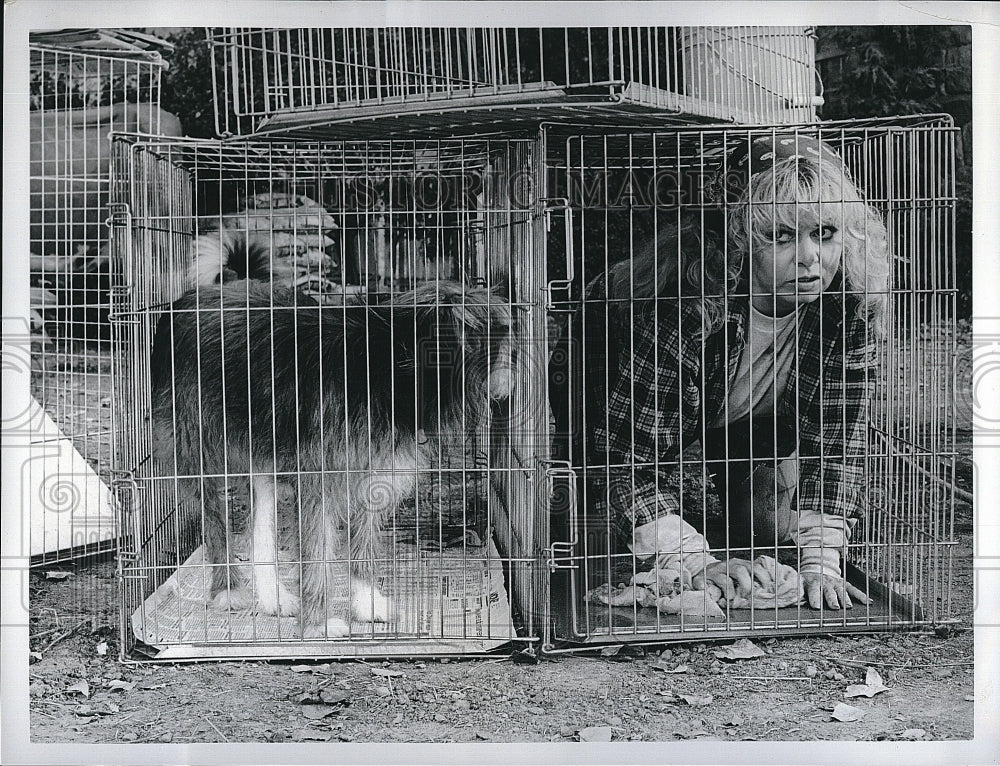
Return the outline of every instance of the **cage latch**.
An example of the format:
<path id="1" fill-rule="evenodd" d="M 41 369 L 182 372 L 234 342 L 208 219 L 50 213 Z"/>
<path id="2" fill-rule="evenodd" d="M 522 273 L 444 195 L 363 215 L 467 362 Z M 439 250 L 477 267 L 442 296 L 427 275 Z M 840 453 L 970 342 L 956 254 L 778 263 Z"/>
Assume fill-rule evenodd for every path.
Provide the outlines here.
<path id="1" fill-rule="evenodd" d="M 126 516 L 133 515 L 137 506 L 139 486 L 132 472 L 112 469 L 109 485 L 111 490 L 111 500 L 116 519 L 116 525 L 119 531 L 118 554 L 124 564 L 137 560 L 139 552 L 130 547 L 129 542 L 138 539 L 138 535 L 129 535 L 123 533 L 126 528 Z"/>
<path id="2" fill-rule="evenodd" d="M 113 202 L 108 204 L 109 217 L 104 222 L 110 228 L 125 227 L 129 225 L 131 221 L 131 212 L 128 204 L 120 202 Z"/>
<path id="3" fill-rule="evenodd" d="M 553 541 L 546 549 L 546 563 L 550 571 L 578 569 L 578 565 L 574 563 L 574 550 L 577 544 L 576 529 L 576 489 L 577 481 L 576 472 L 568 461 L 556 460 L 543 461 L 548 488 L 549 510 L 551 517 L 556 518 L 564 515 L 570 534 L 570 539 L 566 541 Z"/>
<path id="4" fill-rule="evenodd" d="M 574 280 L 575 272 L 573 241 L 573 212 L 568 198 L 555 197 L 539 199 L 547 233 L 551 229 L 553 213 L 563 212 L 565 227 L 564 245 L 565 261 L 565 277 L 561 279 L 550 280 L 543 289 L 546 295 L 545 306 L 546 310 L 552 312 L 571 310 L 569 306 L 569 291 Z"/>
<path id="5" fill-rule="evenodd" d="M 579 568 L 578 564 L 574 563 L 574 557 L 573 553 L 575 546 L 575 542 L 569 541 L 558 541 L 552 543 L 546 550 L 546 562 L 548 567 L 551 572 L 562 570 L 575 570 Z"/>

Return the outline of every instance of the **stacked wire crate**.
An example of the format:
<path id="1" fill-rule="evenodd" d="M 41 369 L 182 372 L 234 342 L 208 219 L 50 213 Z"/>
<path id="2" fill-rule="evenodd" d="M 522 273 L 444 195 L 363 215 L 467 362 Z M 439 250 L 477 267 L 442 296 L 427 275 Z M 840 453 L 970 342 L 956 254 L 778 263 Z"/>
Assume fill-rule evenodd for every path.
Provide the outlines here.
<path id="1" fill-rule="evenodd" d="M 119 500 L 131 545 L 122 560 L 124 645 L 159 658 L 476 654 L 512 644 L 550 650 L 594 642 L 655 641 L 710 635 L 877 630 L 948 619 L 948 504 L 932 478 L 953 456 L 945 411 L 951 387 L 929 398 L 931 388 L 948 383 L 948 347 L 922 345 L 919 328 L 955 321 L 951 254 L 951 129 L 937 117 L 818 126 L 813 35 L 802 27 L 418 28 L 210 29 L 219 142 L 131 136 L 115 143 L 114 244 L 126 276 L 116 297 L 118 450 Z M 741 615 L 723 623 L 639 619 L 634 607 L 608 611 L 586 600 L 587 591 L 613 577 L 617 554 L 606 538 L 589 536 L 576 480 L 580 465 L 553 459 L 548 356 L 584 282 L 624 257 L 672 206 L 636 188 L 635 181 L 667 168 L 686 178 L 718 171 L 729 147 L 789 129 L 818 136 L 834 145 L 888 222 L 896 251 L 923 252 L 896 261 L 894 332 L 887 346 L 889 376 L 872 408 L 872 519 L 852 551 L 879 601 L 875 607 L 814 619 L 802 609 Z M 392 547 L 381 581 L 405 618 L 394 623 L 353 625 L 347 637 L 324 641 L 302 639 L 294 618 L 214 610 L 206 605 L 206 570 L 197 535 L 182 523 L 184 501 L 151 463 L 149 359 L 155 323 L 181 291 L 192 286 L 199 241 L 219 229 L 250 233 L 272 253 L 284 238 L 321 243 L 326 287 L 310 292 L 323 306 L 382 300 L 428 280 L 455 279 L 501 294 L 517 317 L 518 339 L 515 393 L 490 412 L 489 425 L 418 478 L 416 495 L 392 517 Z M 296 217 L 276 200 L 305 200 L 322 214 Z"/>
<path id="2" fill-rule="evenodd" d="M 112 278 L 107 229 L 111 155 L 110 132 L 121 131 L 160 134 L 173 126 L 161 123 L 160 80 L 167 43 L 147 35 L 117 30 L 79 29 L 32 33 L 29 42 L 30 70 L 30 252 L 33 421 L 36 437 L 25 483 L 31 521 L 31 555 L 33 563 L 50 563 L 114 548 L 117 536 L 108 488 L 111 478 L 111 367 L 109 309 Z"/>

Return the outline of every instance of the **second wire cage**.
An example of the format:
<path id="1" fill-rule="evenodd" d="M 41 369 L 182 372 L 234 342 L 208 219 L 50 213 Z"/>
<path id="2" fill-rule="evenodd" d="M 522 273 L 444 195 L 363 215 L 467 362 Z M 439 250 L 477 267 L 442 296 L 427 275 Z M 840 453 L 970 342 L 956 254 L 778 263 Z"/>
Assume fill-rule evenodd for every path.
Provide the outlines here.
<path id="1" fill-rule="evenodd" d="M 547 120 L 637 117 L 650 114 L 672 115 L 679 121 L 730 121 L 749 124 L 795 123 L 813 120 L 818 103 L 814 35 L 808 27 L 674 27 L 462 28 L 385 27 L 381 28 L 211 29 L 214 52 L 219 135 L 276 134 L 335 129 L 341 134 L 381 121 L 381 130 L 393 132 L 439 130 L 457 132 L 506 130 Z"/>

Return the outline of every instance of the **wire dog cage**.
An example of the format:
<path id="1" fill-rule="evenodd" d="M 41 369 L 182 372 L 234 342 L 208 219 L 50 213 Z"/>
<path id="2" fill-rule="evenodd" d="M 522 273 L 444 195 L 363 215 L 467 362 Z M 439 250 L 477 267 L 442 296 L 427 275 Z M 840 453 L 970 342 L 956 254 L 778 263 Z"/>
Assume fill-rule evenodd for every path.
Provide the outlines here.
<path id="1" fill-rule="evenodd" d="M 815 43 L 809 27 L 384 28 L 290 29 L 218 28 L 208 32 L 214 51 L 218 130 L 222 136 L 274 133 L 285 135 L 336 133 L 338 137 L 366 137 L 375 120 L 379 130 L 398 135 L 443 128 L 458 134 L 508 131 L 517 126 L 530 128 L 542 120 L 605 118 L 615 120 L 651 113 L 672 114 L 681 122 L 712 120 L 762 124 L 811 121 L 822 98 L 816 94 Z"/>
<path id="2" fill-rule="evenodd" d="M 417 431 L 408 438 L 431 445 L 426 465 L 394 457 L 382 476 L 412 478 L 412 491 L 401 493 L 399 505 L 385 511 L 384 553 L 372 562 L 379 589 L 392 605 L 389 622 L 353 621 L 341 636 L 311 634 L 301 614 L 269 614 L 260 604 L 240 608 L 211 599 L 214 571 L 235 581 L 241 567 L 259 568 L 257 490 L 248 490 L 248 472 L 233 461 L 192 471 L 156 457 L 154 436 L 160 399 L 173 400 L 169 417 L 181 422 L 185 356 L 209 358 L 210 311 L 186 310 L 174 301 L 187 288 L 207 300 L 214 290 L 243 290 L 241 320 L 225 340 L 227 353 L 249 353 L 249 281 L 228 281 L 223 270 L 234 251 L 219 247 L 220 238 L 260 249 L 267 268 L 255 281 L 266 293 L 260 308 L 278 325 L 284 316 L 303 329 L 313 320 L 325 327 L 352 327 L 368 372 L 337 384 L 336 354 L 321 355 L 315 340 L 292 341 L 330 381 L 325 391 L 352 390 L 369 399 L 408 363 L 398 355 L 417 325 L 400 318 L 424 288 L 459 283 L 472 292 L 441 294 L 429 301 L 429 308 L 465 317 L 485 309 L 484 291 L 513 318 L 518 338 L 531 338 L 543 317 L 539 297 L 544 262 L 535 257 L 537 202 L 527 181 L 537 173 L 535 146 L 529 141 L 224 142 L 118 137 L 114 145 L 113 246 L 125 278 L 113 293 L 114 371 L 121 384 L 113 401 L 117 497 L 120 510 L 123 650 L 132 657 L 179 658 L 437 655 L 482 653 L 517 641 L 536 641 L 537 550 L 548 530 L 535 510 L 545 498 L 534 477 L 544 401 L 532 344 L 517 343 L 514 391 L 507 397 L 476 403 L 463 381 L 447 392 L 468 410 L 469 425 L 443 432 Z M 280 549 L 265 562 L 296 595 L 310 575 L 309 493 L 318 491 L 327 507 L 352 501 L 332 488 L 344 470 L 330 463 L 312 472 L 308 445 L 292 449 L 296 470 L 272 473 L 279 497 L 273 510 Z M 411 384 L 380 419 L 373 409 L 362 425 L 350 419 L 355 454 L 371 456 L 389 438 L 405 442 L 407 408 L 420 405 Z M 269 364 L 263 375 L 224 370 L 243 390 L 272 390 L 271 423 L 285 410 L 306 409 L 307 383 L 280 388 Z M 167 387 L 154 394 L 157 326 L 187 321 L 203 329 L 200 343 L 178 349 L 166 365 Z M 221 561 L 208 544 L 213 491 L 226 511 L 225 556 Z M 205 429 L 201 449 L 214 440 L 235 456 L 238 436 L 207 434 L 214 415 L 202 406 L 190 428 Z M 324 451 L 348 425 L 347 415 L 315 443 Z M 381 321 L 396 329 L 387 349 L 375 350 Z M 279 261 L 323 265 L 303 278 L 298 268 L 280 268 Z M 361 516 L 343 520 L 343 535 L 361 534 Z M 296 285 L 295 309 L 286 309 L 277 296 Z M 196 385 L 206 390 L 219 383 L 201 367 Z M 347 584 L 330 581 L 328 594 L 347 590 Z M 331 483 L 317 491 L 312 475 Z M 434 347 L 436 360 L 454 351 Z M 482 367 L 482 360 L 470 356 L 468 368 Z"/>
<path id="3" fill-rule="evenodd" d="M 955 427 L 954 129 L 948 119 L 931 116 L 803 126 L 582 128 L 544 125 L 536 138 L 286 142 L 120 138 L 115 144 L 113 245 L 127 278 L 114 290 L 115 376 L 122 384 L 113 401 L 117 495 L 124 538 L 121 561 L 124 649 L 153 658 L 476 654 L 524 640 L 553 652 L 593 644 L 816 632 L 865 632 L 949 621 Z M 229 520 L 224 562 L 205 554 L 206 511 L 182 489 L 183 472 L 155 461 L 153 339 L 161 320 L 204 311 L 172 303 L 197 281 L 196 261 L 216 258 L 218 281 L 225 280 L 221 233 L 261 247 L 272 294 L 281 282 L 301 288 L 292 312 L 298 317 L 393 305 L 413 287 L 451 279 L 492 290 L 516 316 L 516 382 L 509 400 L 489 404 L 489 417 L 415 473 L 414 490 L 388 518 L 389 546 L 378 567 L 379 588 L 395 605 L 395 622 L 353 622 L 345 636 L 303 637 L 299 615 L 276 616 L 211 600 L 212 573 L 258 567 L 247 507 L 253 503 L 244 468 L 192 472 L 202 484 L 214 479 Z M 823 295 L 793 314 L 792 405 L 752 404 L 746 416 L 774 445 L 770 454 L 754 435 L 742 456 L 731 425 L 696 415 L 701 402 L 726 400 L 729 383 L 698 375 L 711 351 L 738 370 L 735 309 L 755 296 L 753 283 L 709 283 L 707 251 L 735 252 L 738 201 L 725 195 L 741 150 L 790 138 L 816 149 L 837 183 L 779 219 L 783 198 L 752 198 L 749 221 L 771 223 L 771 248 L 802 220 L 810 236 L 850 237 L 850 281 L 834 273 Z M 661 560 L 627 548 L 636 520 L 623 527 L 610 498 L 611 478 L 624 476 L 629 499 L 643 483 L 655 489 L 657 514 L 682 519 L 721 563 L 751 560 L 749 589 L 729 599 Z M 835 549 L 843 575 L 862 595 L 848 611 L 804 601 L 805 545 L 787 537 L 802 527 L 806 481 L 828 507 L 815 550 Z M 280 475 L 274 513 L 280 549 L 262 561 L 292 583 L 309 561 L 301 552 L 304 467 Z M 879 299 L 884 330 L 851 347 L 844 326 L 864 299 Z M 709 338 L 680 308 L 714 298 L 726 300 L 724 331 Z M 609 405 L 625 390 L 627 432 L 620 453 L 593 452 L 594 439 L 610 439 Z M 642 453 L 634 434 L 651 423 L 655 439 L 668 439 L 673 411 L 692 423 L 672 449 Z M 639 262 L 678 262 L 686 268 L 668 268 L 656 298 L 643 294 Z M 750 539 L 738 539 L 733 502 L 744 482 Z M 635 374 L 643 337 L 661 354 L 645 379 Z M 281 261 L 323 263 L 320 279 L 275 266 Z M 849 533 L 834 541 L 823 530 L 839 520 Z M 858 271 L 858 259 L 868 246 L 882 255 Z M 235 308 L 249 327 L 248 297 L 240 295 Z M 683 371 L 687 385 L 671 390 L 671 368 Z M 195 342 L 174 357 L 212 353 Z M 823 366 L 810 372 L 807 360 L 818 345 Z M 682 364 L 671 344 L 697 351 Z M 614 388 L 622 375 L 635 375 L 638 385 Z M 766 533 L 753 522 L 774 510 Z M 237 379 L 265 386 L 247 368 Z M 212 412 L 202 407 L 196 423 L 204 429 Z M 271 318 L 290 307 L 264 303 Z M 294 385 L 274 397 L 302 398 Z M 831 396 L 851 384 L 851 398 Z M 791 294 L 812 290 L 810 278 Z"/>
<path id="4" fill-rule="evenodd" d="M 31 558 L 34 563 L 50 563 L 114 547 L 115 525 L 109 501 L 111 369 L 108 316 L 111 275 L 106 224 L 111 159 L 109 133 L 114 130 L 178 133 L 178 129 L 160 118 L 160 76 L 165 63 L 161 53 L 169 44 L 146 35 L 116 30 L 79 29 L 32 33 L 29 42 L 30 68 L 30 305 L 33 331 L 32 394 L 40 428 L 35 439 L 28 490 L 31 500 Z"/>
<path id="5" fill-rule="evenodd" d="M 552 535 L 547 551 L 552 576 L 543 648 L 553 651 L 590 644 L 815 632 L 862 632 L 950 621 L 955 408 L 954 130 L 949 117 L 914 118 L 805 126 L 562 132 L 549 136 L 547 185 L 540 193 L 567 199 L 573 220 L 568 233 L 554 232 L 547 239 L 549 306 L 559 318 L 560 339 L 550 345 L 549 389 L 554 420 Z M 812 608 L 804 598 L 805 572 L 829 570 L 829 556 L 861 594 L 850 609 Z M 783 285 L 791 294 L 783 347 L 776 319 L 754 320 L 759 298 Z M 707 552 L 732 576 L 746 559 L 747 589 L 731 598 L 712 587 Z M 802 157 L 822 160 L 814 176 L 791 164 L 792 176 L 779 174 L 783 142 Z M 884 335 L 871 317 L 857 342 L 859 306 L 884 310 Z M 781 242 L 795 249 L 790 288 L 779 275 Z M 773 360 L 764 377 L 752 376 L 754 353 Z M 782 347 L 790 371 L 783 394 L 778 380 Z M 826 290 L 803 300 L 808 286 L 828 282 Z M 741 160 L 763 145 L 747 173 Z M 818 267 L 824 276 L 793 276 Z M 710 303 L 720 312 L 715 319 L 703 312 Z M 807 229 L 813 245 L 797 240 Z M 823 570 L 806 564 L 823 557 Z"/>

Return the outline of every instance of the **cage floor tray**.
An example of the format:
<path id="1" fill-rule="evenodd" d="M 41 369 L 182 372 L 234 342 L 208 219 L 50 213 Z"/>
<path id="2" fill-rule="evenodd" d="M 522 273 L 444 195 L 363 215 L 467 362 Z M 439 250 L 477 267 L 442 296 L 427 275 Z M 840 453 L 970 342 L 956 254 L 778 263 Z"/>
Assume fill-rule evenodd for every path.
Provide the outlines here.
<path id="1" fill-rule="evenodd" d="M 256 130 L 258 134 L 278 134 L 309 138 L 370 139 L 372 124 L 377 122 L 381 131 L 391 136 L 423 134 L 430 130 L 456 135 L 535 130 L 540 122 L 559 122 L 627 124 L 646 117 L 673 118 L 682 123 L 708 121 L 752 121 L 754 115 L 707 101 L 636 83 L 628 83 L 613 87 L 562 89 L 547 83 L 537 83 L 534 87 L 508 88 L 443 92 L 419 99 L 384 99 L 370 102 L 334 105 L 280 112 L 263 119 Z M 783 122 L 793 121 L 791 112 L 775 115 Z"/>
<path id="2" fill-rule="evenodd" d="M 851 610 L 814 610 L 805 604 L 797 607 L 729 610 L 723 619 L 706 619 L 700 616 L 663 615 L 653 608 L 613 607 L 584 601 L 584 590 L 572 587 L 566 579 L 554 587 L 553 612 L 560 640 L 578 643 L 595 643 L 692 639 L 703 635 L 736 636 L 759 634 L 785 635 L 838 632 L 866 632 L 888 630 L 922 621 L 924 615 L 911 601 L 865 575 L 860 569 L 849 567 L 848 580 L 871 595 L 872 603 L 868 605 L 855 604 Z"/>
<path id="3" fill-rule="evenodd" d="M 390 573 L 379 580 L 380 589 L 393 603 L 394 619 L 387 623 L 352 623 L 350 637 L 326 640 L 304 640 L 298 636 L 298 618 L 266 615 L 254 610 L 228 612 L 208 604 L 210 571 L 205 562 L 203 548 L 198 548 L 131 616 L 132 630 L 147 654 L 158 659 L 191 658 L 385 656 L 429 656 L 484 653 L 494 650 L 517 637 L 504 580 L 503 563 L 492 541 L 483 546 L 438 550 L 421 549 L 414 545 L 396 545 Z"/>

